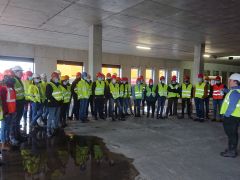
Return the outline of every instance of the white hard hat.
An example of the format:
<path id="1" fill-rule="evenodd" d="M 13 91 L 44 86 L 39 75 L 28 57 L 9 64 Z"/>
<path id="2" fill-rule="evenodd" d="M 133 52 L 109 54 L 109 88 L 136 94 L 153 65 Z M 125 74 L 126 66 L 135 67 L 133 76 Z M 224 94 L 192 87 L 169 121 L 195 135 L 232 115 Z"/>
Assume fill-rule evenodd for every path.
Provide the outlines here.
<path id="1" fill-rule="evenodd" d="M 59 74 L 61 74 L 61 72 L 62 71 L 58 70 L 53 71 Z"/>
<path id="2" fill-rule="evenodd" d="M 34 73 L 32 77 L 33 78 L 40 78 L 40 75 L 35 73 Z"/>
<path id="3" fill-rule="evenodd" d="M 231 80 L 236 80 L 240 82 L 240 74 L 239 73 L 235 73 L 233 74 L 228 78 Z"/>
<path id="4" fill-rule="evenodd" d="M 46 73 L 42 73 L 40 76 L 42 77 L 40 78 L 44 78 L 48 76 L 47 75 Z"/>
<path id="5" fill-rule="evenodd" d="M 12 68 L 12 71 L 23 71 L 23 70 L 20 66 L 16 66 Z"/>

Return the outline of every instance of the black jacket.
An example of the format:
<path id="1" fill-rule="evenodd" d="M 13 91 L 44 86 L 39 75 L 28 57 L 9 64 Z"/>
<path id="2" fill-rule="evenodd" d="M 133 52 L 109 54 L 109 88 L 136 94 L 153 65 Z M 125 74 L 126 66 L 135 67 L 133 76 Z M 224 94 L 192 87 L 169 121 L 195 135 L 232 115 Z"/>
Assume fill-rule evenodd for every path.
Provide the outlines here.
<path id="1" fill-rule="evenodd" d="M 77 100 L 78 99 L 78 95 L 76 94 L 74 90 L 76 86 L 81 79 L 82 78 L 78 78 L 76 79 L 72 82 L 71 89 L 71 94 L 74 100 Z"/>

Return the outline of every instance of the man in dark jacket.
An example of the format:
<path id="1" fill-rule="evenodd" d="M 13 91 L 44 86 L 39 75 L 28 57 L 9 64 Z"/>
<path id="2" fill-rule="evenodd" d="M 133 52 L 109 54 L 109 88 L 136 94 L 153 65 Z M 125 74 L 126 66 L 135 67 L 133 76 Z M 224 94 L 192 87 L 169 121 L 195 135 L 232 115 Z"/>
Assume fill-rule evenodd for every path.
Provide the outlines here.
<path id="1" fill-rule="evenodd" d="M 75 120 L 79 120 L 79 112 L 80 106 L 79 108 L 80 104 L 80 101 L 78 100 L 78 96 L 75 91 L 76 86 L 81 79 L 81 73 L 79 72 L 77 73 L 76 74 L 76 78 L 73 82 L 71 86 L 71 93 L 73 98 L 73 102 L 74 101 L 72 114 L 74 115 Z"/>
<path id="2" fill-rule="evenodd" d="M 46 97 L 48 101 L 49 115 L 47 121 L 47 136 L 50 137 L 52 136 L 59 127 L 60 114 L 61 106 L 63 102 L 63 96 L 61 87 L 60 83 L 60 79 L 59 75 L 55 72 L 53 72 L 51 76 L 51 79 L 49 83 L 47 84 L 46 89 Z"/>

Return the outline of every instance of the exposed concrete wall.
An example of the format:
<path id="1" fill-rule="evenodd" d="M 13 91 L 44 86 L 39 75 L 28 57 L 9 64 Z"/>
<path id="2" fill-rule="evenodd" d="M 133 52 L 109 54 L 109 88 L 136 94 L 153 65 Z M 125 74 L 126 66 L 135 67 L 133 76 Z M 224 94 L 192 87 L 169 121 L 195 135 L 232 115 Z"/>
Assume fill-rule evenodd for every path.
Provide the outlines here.
<path id="1" fill-rule="evenodd" d="M 35 69 L 38 74 L 44 72 L 50 75 L 56 68 L 57 60 L 63 60 L 76 61 L 83 62 L 85 68 L 88 72 L 88 52 L 84 50 L 69 49 L 44 46 L 24 44 L 20 43 L 6 42 L 0 42 L 0 55 L 5 56 L 14 56 L 21 57 L 34 58 L 35 64 Z M 103 54 L 102 62 L 105 64 L 114 64 L 121 65 L 122 69 L 122 76 L 126 76 L 130 78 L 130 73 L 131 67 L 136 67 L 140 68 L 143 75 L 145 75 L 145 70 L 148 68 L 153 68 L 155 72 L 155 82 L 158 81 L 158 69 L 163 68 L 169 72 L 172 70 L 180 70 L 180 80 L 182 79 L 183 69 L 192 69 L 193 62 L 189 61 L 180 61 L 168 60 L 153 58 L 142 57 L 127 55 L 104 53 Z M 205 69 L 212 71 L 215 70 L 231 72 L 240 72 L 240 66 L 236 66 L 228 65 L 205 63 Z M 168 74 L 170 78 L 170 73 L 168 73 Z"/>

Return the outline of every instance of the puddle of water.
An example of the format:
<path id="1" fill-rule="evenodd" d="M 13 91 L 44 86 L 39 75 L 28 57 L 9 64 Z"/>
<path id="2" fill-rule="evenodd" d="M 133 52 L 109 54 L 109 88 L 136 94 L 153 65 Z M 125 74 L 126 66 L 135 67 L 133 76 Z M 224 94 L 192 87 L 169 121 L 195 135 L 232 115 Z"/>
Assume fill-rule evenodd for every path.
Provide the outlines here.
<path id="1" fill-rule="evenodd" d="M 8 180 L 15 179 L 19 180 L 23 179 L 27 180 L 34 179 L 41 180 L 50 179 L 48 180 L 62 179 L 75 180 L 73 179 L 96 180 L 132 180 L 139 174 L 132 164 L 132 160 L 125 157 L 125 156 L 111 152 L 107 149 L 101 138 L 89 136 L 78 136 L 70 133 L 66 134 L 63 132 L 59 132 L 58 135 L 50 139 L 45 139 L 45 132 L 38 131 L 31 135 L 27 142 L 21 144 L 20 148 L 16 150 L 12 150 L 8 152 L 3 152 L 3 157 L 4 165 L 0 166 L 0 180 Z"/>

